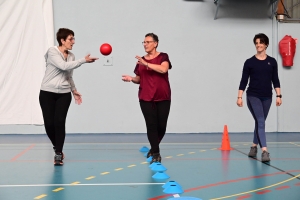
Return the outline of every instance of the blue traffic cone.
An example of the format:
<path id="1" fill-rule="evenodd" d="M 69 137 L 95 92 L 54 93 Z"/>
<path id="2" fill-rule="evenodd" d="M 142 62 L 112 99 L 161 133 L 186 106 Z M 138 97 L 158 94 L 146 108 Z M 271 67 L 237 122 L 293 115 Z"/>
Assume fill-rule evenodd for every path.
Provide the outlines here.
<path id="1" fill-rule="evenodd" d="M 145 146 L 143 146 L 140 150 L 140 152 L 148 152 L 149 150 L 149 148 Z"/>
<path id="2" fill-rule="evenodd" d="M 148 168 L 152 168 L 151 169 L 156 165 L 161 163 L 159 162 L 154 162 L 148 166 L 150 167 Z"/>
<path id="3" fill-rule="evenodd" d="M 167 170 L 168 169 L 164 167 L 161 163 L 158 163 L 152 167 L 151 170 L 157 172 L 163 172 Z"/>
<path id="4" fill-rule="evenodd" d="M 167 200 L 202 200 L 202 199 L 194 197 L 179 197 L 177 198 L 171 198 Z"/>
<path id="5" fill-rule="evenodd" d="M 163 172 L 156 172 L 152 177 L 152 178 L 157 179 L 166 179 L 170 178 L 168 175 Z"/>
<path id="6" fill-rule="evenodd" d="M 152 156 L 151 156 L 145 160 L 148 162 L 151 162 L 152 160 Z"/>
<path id="7" fill-rule="evenodd" d="M 171 185 L 176 185 L 182 188 L 182 186 L 175 181 L 169 181 L 163 185 L 162 188 L 166 188 L 170 186 Z"/>
<path id="8" fill-rule="evenodd" d="M 180 194 L 184 192 L 181 187 L 180 187 L 176 185 L 171 185 L 169 186 L 163 190 L 164 193 L 169 194 Z"/>

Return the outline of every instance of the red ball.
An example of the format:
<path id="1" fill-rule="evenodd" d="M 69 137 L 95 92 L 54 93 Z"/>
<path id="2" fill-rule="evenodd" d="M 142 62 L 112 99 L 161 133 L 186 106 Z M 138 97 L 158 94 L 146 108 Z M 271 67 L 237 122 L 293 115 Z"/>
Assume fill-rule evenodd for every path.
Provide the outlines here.
<path id="1" fill-rule="evenodd" d="M 110 44 L 106 43 L 105 43 L 101 45 L 100 48 L 100 53 L 106 56 L 110 54 L 111 54 L 112 50 L 112 48 Z"/>

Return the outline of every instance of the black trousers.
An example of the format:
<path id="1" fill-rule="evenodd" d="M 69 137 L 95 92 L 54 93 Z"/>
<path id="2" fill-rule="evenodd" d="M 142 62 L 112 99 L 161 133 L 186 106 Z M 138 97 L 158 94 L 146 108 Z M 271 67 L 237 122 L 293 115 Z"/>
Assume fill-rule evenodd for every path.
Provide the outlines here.
<path id="1" fill-rule="evenodd" d="M 171 101 L 147 102 L 149 101 L 140 101 L 140 106 L 145 119 L 147 130 L 147 135 L 151 148 L 151 152 L 154 153 L 158 153 L 160 152 L 159 145 L 164 136 L 166 131 L 167 123 L 168 118 L 170 109 Z"/>
<path id="2" fill-rule="evenodd" d="M 54 93 L 40 90 L 39 100 L 43 115 L 45 129 L 48 136 L 56 150 L 56 152 L 62 152 L 66 134 L 65 127 L 66 118 L 67 114 L 72 98 L 71 92 L 67 93 Z"/>

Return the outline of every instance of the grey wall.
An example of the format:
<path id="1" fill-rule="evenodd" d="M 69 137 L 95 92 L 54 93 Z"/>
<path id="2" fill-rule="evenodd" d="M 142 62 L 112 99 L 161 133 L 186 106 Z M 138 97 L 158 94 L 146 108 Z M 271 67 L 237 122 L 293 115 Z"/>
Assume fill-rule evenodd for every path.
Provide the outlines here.
<path id="1" fill-rule="evenodd" d="M 217 20 L 213 20 L 216 8 L 212 1 L 156 0 L 149 1 L 141 0 L 122 1 L 118 0 L 66 0 L 64 1 L 54 1 L 54 14 L 55 30 L 61 27 L 66 27 L 75 31 L 76 43 L 72 51 L 79 59 L 87 53 L 100 57 L 100 61 L 92 64 L 86 64 L 74 71 L 74 79 L 79 92 L 83 93 L 83 105 L 77 106 L 72 102 L 67 120 L 67 132 L 74 133 L 135 133 L 145 132 L 145 124 L 139 105 L 137 96 L 138 86 L 131 83 L 125 83 L 121 81 L 121 74 L 133 74 L 136 60 L 134 56 L 146 54 L 141 43 L 146 33 L 153 32 L 157 34 L 160 40 L 158 51 L 167 52 L 174 68 L 168 72 L 172 91 L 172 103 L 167 132 L 177 133 L 222 132 L 223 126 L 227 124 L 230 132 L 249 132 L 253 130 L 254 122 L 246 105 L 242 109 L 236 106 L 237 91 L 244 61 L 256 53 L 252 40 L 255 34 L 262 32 L 268 35 L 271 42 L 267 53 L 279 60 L 277 48 L 277 41 L 291 25 L 287 24 L 278 26 L 277 22 L 268 18 L 270 14 L 270 8 L 267 1 L 253 0 L 223 0 L 220 8 Z M 271 131 L 289 131 L 298 131 L 297 119 L 300 111 L 295 111 L 296 98 L 289 98 L 290 93 L 295 92 L 295 80 L 290 79 L 290 73 L 296 80 L 298 72 L 296 66 L 289 70 L 280 68 L 280 79 L 283 86 L 284 104 L 278 111 L 273 102 L 267 121 L 266 130 Z M 43 133 L 44 129 L 40 126 L 14 126 L 1 126 L 0 133 Z M 99 52 L 99 46 L 107 41 L 113 48 L 113 66 L 103 66 L 103 57 Z"/>

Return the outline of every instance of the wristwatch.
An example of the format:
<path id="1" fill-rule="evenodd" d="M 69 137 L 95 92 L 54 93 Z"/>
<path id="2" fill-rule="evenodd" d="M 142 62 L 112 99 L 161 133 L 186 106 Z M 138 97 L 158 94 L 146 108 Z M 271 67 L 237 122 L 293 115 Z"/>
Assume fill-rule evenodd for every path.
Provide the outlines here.
<path id="1" fill-rule="evenodd" d="M 282 97 L 281 93 L 280 95 L 276 95 L 276 97 L 282 98 Z"/>

